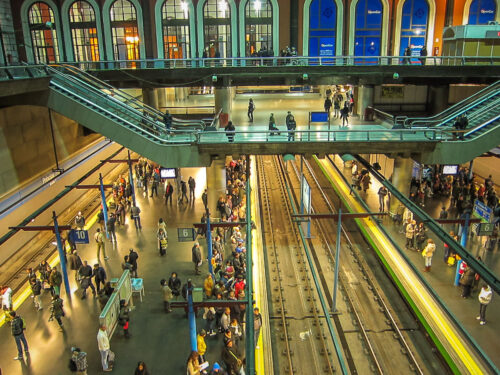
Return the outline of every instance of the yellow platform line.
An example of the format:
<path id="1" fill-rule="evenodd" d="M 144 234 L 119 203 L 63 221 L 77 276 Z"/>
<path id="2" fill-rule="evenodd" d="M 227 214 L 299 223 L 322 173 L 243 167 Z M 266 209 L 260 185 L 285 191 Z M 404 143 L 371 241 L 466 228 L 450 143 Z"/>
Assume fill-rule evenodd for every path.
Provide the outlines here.
<path id="1" fill-rule="evenodd" d="M 266 285 L 264 260 L 262 251 L 258 250 L 263 248 L 262 246 L 260 212 L 258 204 L 258 194 L 257 173 L 255 157 L 251 157 L 251 173 L 250 177 L 251 195 L 251 217 L 258 229 L 252 231 L 252 257 L 253 263 L 252 268 L 254 297 L 256 304 L 262 314 L 263 322 L 260 335 L 257 343 L 254 344 L 259 348 L 255 350 L 255 368 L 256 374 L 272 374 L 272 369 L 266 368 L 270 366 L 266 361 L 265 355 L 268 343 L 270 342 L 270 336 Z M 253 310 L 253 306 L 248 307 Z"/>
<path id="2" fill-rule="evenodd" d="M 464 345 L 454 325 L 444 313 L 439 305 L 426 290 L 425 286 L 383 233 L 373 221 L 369 218 L 357 219 L 360 226 L 362 225 L 378 243 L 378 248 L 390 265 L 393 271 L 397 272 L 400 282 L 405 285 L 405 289 L 412 294 L 412 298 L 418 307 L 421 313 L 425 313 L 427 323 L 433 327 L 433 331 L 439 334 L 441 343 L 446 346 L 449 354 L 453 356 L 453 359 L 461 364 L 462 370 L 466 370 L 471 374 L 484 374 L 483 370 L 479 367 L 477 358 L 470 353 Z M 323 169 L 327 171 L 332 179 L 340 182 L 335 184 L 342 193 L 344 200 L 349 202 L 352 212 L 367 212 L 355 198 L 349 194 L 350 189 L 345 184 L 336 170 L 332 167 L 328 161 L 316 159 Z"/>
<path id="3" fill-rule="evenodd" d="M 21 287 L 14 297 L 13 300 L 13 309 L 16 310 L 22 305 L 31 294 L 31 287 L 28 280 Z M 52 268 L 58 265 L 60 262 L 58 251 L 56 251 L 48 258 L 48 263 Z M 95 213 L 83 228 L 88 231 L 97 221 L 97 213 Z M 6 323 L 6 314 L 2 311 L 0 315 L 0 328 Z M 66 245 L 65 251 L 69 253 L 70 247 L 67 242 Z M 112 197 L 108 199 L 108 208 L 112 198 Z"/>

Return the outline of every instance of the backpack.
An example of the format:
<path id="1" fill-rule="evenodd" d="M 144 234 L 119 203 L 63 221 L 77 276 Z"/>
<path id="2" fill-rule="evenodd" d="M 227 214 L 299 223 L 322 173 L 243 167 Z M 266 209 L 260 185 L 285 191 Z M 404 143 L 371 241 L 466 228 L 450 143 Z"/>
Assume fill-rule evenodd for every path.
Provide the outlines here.
<path id="1" fill-rule="evenodd" d="M 72 372 L 77 372 L 78 368 L 77 370 L 77 365 L 75 361 L 71 358 L 70 359 L 68 365 L 68 367 L 71 373 Z"/>

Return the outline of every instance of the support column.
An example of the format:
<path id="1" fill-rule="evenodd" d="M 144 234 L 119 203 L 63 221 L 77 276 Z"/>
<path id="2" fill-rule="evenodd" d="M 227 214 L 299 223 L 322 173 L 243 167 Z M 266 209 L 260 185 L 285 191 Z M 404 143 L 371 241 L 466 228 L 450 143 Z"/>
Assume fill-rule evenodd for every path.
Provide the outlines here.
<path id="1" fill-rule="evenodd" d="M 213 160 L 211 166 L 206 168 L 206 173 L 208 201 L 208 207 L 213 218 L 214 217 L 220 217 L 220 214 L 216 210 L 217 202 L 220 196 L 221 195 L 225 196 L 226 186 L 225 158 L 218 160 Z"/>
<path id="2" fill-rule="evenodd" d="M 231 114 L 232 106 L 232 95 L 231 91 L 232 91 L 230 87 L 223 87 L 219 88 L 215 88 L 214 93 L 215 109 L 216 113 L 222 109 L 220 117 L 220 127 L 224 127 L 227 123 Z"/>
<path id="3" fill-rule="evenodd" d="M 183 87 L 175 87 L 174 92 L 175 90 L 175 100 L 177 101 L 181 101 L 185 99 L 185 91 Z"/>
<path id="4" fill-rule="evenodd" d="M 167 107 L 167 96 L 166 89 L 164 88 L 161 88 L 157 89 L 158 106 L 158 110 L 159 109 L 164 112 L 165 111 L 165 107 Z"/>
<path id="5" fill-rule="evenodd" d="M 372 106 L 373 105 L 374 95 L 374 86 L 372 85 L 364 85 L 359 88 L 358 95 L 358 113 L 361 119 L 366 120 L 365 115 L 365 111 L 368 106 Z"/>
<path id="6" fill-rule="evenodd" d="M 449 87 L 448 85 L 442 85 L 438 86 L 428 86 L 429 93 L 428 94 L 428 106 L 430 114 L 436 114 L 443 111 L 448 107 Z"/>
<path id="7" fill-rule="evenodd" d="M 143 102 L 148 105 L 154 108 L 158 108 L 158 99 L 157 92 L 155 89 L 149 88 L 143 88 L 142 91 Z"/>
<path id="8" fill-rule="evenodd" d="M 392 183 L 403 195 L 408 196 L 409 194 L 413 165 L 413 160 L 409 158 L 396 157 L 394 160 L 394 167 L 392 177 Z M 397 208 L 399 204 L 399 201 L 393 198 L 390 203 L 390 208 L 391 212 L 396 212 Z"/>

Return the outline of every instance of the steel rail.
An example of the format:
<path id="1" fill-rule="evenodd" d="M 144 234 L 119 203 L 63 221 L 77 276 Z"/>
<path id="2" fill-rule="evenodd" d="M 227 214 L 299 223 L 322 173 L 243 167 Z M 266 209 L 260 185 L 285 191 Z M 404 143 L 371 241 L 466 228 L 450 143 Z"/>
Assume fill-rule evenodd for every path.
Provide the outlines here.
<path id="1" fill-rule="evenodd" d="M 381 294 L 371 278 L 367 276 L 367 282 L 371 285 L 373 294 L 375 293 L 384 310 L 384 313 L 389 319 L 393 328 L 398 335 L 400 341 L 406 351 L 406 353 L 415 367 L 419 374 L 423 374 L 423 371 L 414 355 L 403 334 L 399 328 L 390 310 Z M 333 213 L 337 212 L 330 203 L 328 197 L 322 188 L 311 167 L 309 162 L 306 159 L 304 164 L 308 170 L 328 207 Z M 358 253 L 353 245 L 343 225 L 341 227 L 344 237 L 348 240 L 350 249 L 358 260 L 358 264 L 360 264 L 364 270 L 366 275 L 366 271 Z M 333 252 L 326 241 L 327 246 L 333 257 Z M 321 225 L 320 221 L 318 225 Z"/>

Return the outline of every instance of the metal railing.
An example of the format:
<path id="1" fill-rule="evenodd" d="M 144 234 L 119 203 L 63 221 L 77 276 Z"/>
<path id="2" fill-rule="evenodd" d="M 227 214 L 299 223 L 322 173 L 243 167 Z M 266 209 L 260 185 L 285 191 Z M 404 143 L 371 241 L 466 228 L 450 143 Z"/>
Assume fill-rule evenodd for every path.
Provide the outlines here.
<path id="1" fill-rule="evenodd" d="M 481 103 L 499 92 L 500 88 L 500 81 L 498 81 L 493 84 L 486 87 L 480 90 L 474 94 L 459 102 L 449 107 L 443 111 L 433 116 L 427 117 L 418 117 L 396 116 L 394 124 L 408 126 L 413 126 L 414 123 L 423 122 L 429 126 L 429 124 L 443 122 L 446 117 L 448 119 L 456 117 L 458 112 L 469 110 L 471 107 Z"/>
<path id="2" fill-rule="evenodd" d="M 500 65 L 500 56 L 485 57 L 481 56 L 429 56 L 425 57 L 415 56 L 301 56 L 293 56 L 287 57 L 276 56 L 272 57 L 243 57 L 209 58 L 171 59 L 152 59 L 70 62 L 60 63 L 76 66 L 84 70 L 91 70 L 142 69 L 168 69 L 191 68 L 213 68 L 236 67 L 268 67 L 294 65 L 299 66 L 371 66 L 404 65 L 417 67 L 446 65 L 447 66 L 488 65 Z"/>
<path id="3" fill-rule="evenodd" d="M 20 79 L 25 79 L 45 77 L 51 76 L 43 69 L 44 65 L 17 65 L 15 66 L 4 66 L 0 67 L 0 81 L 4 81 Z"/>

